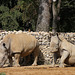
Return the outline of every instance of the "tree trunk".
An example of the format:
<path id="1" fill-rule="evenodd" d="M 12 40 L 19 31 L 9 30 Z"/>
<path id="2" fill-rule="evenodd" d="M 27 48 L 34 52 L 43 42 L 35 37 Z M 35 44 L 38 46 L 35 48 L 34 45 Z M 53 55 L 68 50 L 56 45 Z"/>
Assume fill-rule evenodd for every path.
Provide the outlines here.
<path id="1" fill-rule="evenodd" d="M 50 24 L 50 15 L 51 17 L 50 13 L 51 5 L 52 0 L 40 0 L 39 10 L 37 23 L 36 28 L 37 33 L 39 31 L 43 31 L 48 32 L 50 27 L 49 28 Z"/>
<path id="2" fill-rule="evenodd" d="M 57 26 L 58 16 L 60 9 L 61 0 L 53 0 L 52 8 L 53 14 L 53 20 L 52 31 L 53 33 L 57 32 Z M 59 2 L 56 2 L 57 1 Z M 57 4 L 56 5 L 56 3 L 57 3 Z"/>
<path id="3" fill-rule="evenodd" d="M 53 20 L 52 31 L 54 34 L 57 30 L 57 10 L 55 4 L 57 3 L 53 2 L 52 8 L 53 12 Z"/>

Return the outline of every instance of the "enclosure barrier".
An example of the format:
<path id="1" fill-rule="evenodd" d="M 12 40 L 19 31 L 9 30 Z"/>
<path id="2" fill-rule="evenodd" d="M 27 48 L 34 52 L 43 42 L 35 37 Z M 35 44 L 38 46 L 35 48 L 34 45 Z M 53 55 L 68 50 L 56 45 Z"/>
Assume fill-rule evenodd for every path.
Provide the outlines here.
<path id="1" fill-rule="evenodd" d="M 49 50 L 50 46 L 50 41 L 52 32 L 40 32 L 42 31 L 38 32 L 34 32 L 20 31 L 22 30 L 17 31 L 13 30 L 15 31 L 6 31 L 0 32 L 0 43 L 5 35 L 15 33 L 13 34 L 24 33 L 30 34 L 36 37 L 36 39 L 38 39 L 40 46 L 40 52 L 38 62 L 38 64 L 47 64 L 47 65 L 52 63 L 53 58 L 53 54 L 51 53 L 50 52 L 50 48 Z M 71 33 L 73 32 L 69 33 L 61 33 L 61 35 L 65 35 L 64 36 L 67 40 L 75 45 L 75 33 Z M 57 63 L 59 61 L 58 59 Z"/>

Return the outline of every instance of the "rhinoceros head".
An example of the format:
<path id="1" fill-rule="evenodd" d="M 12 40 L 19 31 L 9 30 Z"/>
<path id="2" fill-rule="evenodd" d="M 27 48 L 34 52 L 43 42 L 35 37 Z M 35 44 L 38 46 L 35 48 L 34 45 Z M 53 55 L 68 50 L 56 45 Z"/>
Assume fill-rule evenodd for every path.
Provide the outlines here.
<path id="1" fill-rule="evenodd" d="M 59 44 L 59 40 L 57 35 L 53 35 L 51 38 L 50 47 L 51 52 L 57 52 L 58 50 Z"/>
<path id="2" fill-rule="evenodd" d="M 51 52 L 57 52 L 59 47 L 57 46 L 59 45 L 53 42 L 50 43 L 50 48 Z"/>
<path id="3" fill-rule="evenodd" d="M 5 43 L 1 42 L 0 45 L 0 67 L 4 67 L 3 66 L 5 63 L 8 57 L 7 52 L 7 48 L 5 47 Z"/>

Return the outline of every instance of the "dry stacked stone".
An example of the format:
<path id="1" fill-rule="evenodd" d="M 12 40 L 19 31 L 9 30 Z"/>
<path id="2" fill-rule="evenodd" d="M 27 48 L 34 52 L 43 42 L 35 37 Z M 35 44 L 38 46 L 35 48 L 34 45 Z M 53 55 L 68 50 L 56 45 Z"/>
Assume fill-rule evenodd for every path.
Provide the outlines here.
<path id="1" fill-rule="evenodd" d="M 38 39 L 40 46 L 40 52 L 38 62 L 38 64 L 47 64 L 47 65 L 52 63 L 53 59 L 53 55 L 54 54 L 50 53 L 50 48 L 49 50 L 50 46 L 50 42 L 51 36 L 50 34 L 53 32 L 40 32 L 42 31 L 38 32 L 34 32 L 20 31 L 22 30 L 17 31 L 13 30 L 15 31 L 7 31 L 9 32 L 6 31 L 0 32 L 0 42 L 1 42 L 4 36 L 8 34 L 12 34 L 25 33 L 30 34 L 36 37 L 36 39 Z M 61 33 L 62 36 L 63 34 L 65 38 L 70 42 L 75 45 L 75 33 Z"/>

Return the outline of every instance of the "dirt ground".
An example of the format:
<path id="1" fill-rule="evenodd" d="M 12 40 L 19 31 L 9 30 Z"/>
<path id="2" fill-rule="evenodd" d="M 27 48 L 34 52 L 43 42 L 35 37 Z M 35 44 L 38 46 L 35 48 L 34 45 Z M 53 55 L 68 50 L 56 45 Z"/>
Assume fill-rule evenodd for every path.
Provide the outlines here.
<path id="1" fill-rule="evenodd" d="M 40 66 L 30 66 L 16 67 L 12 67 L 0 68 L 0 73 L 6 73 L 6 75 L 75 75 L 75 67 L 69 67 L 61 68 L 57 67 L 53 68 L 48 65 L 42 65 Z"/>

